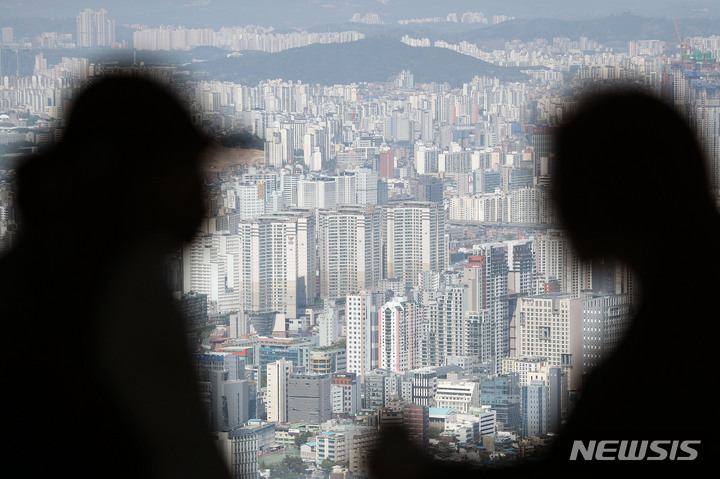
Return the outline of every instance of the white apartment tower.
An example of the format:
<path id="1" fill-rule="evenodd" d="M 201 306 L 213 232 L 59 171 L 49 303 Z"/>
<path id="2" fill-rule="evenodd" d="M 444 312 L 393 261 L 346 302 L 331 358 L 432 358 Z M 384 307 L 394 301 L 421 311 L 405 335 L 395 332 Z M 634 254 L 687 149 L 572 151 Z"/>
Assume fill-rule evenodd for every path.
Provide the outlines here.
<path id="1" fill-rule="evenodd" d="M 383 304 L 380 309 L 378 316 L 378 344 L 379 368 L 395 372 L 406 371 L 420 367 L 421 361 L 418 338 L 419 327 L 422 316 L 422 310 L 420 304 L 413 301 L 407 301 L 399 298 Z"/>
<path id="2" fill-rule="evenodd" d="M 240 254 L 239 277 L 239 290 L 242 309 L 247 312 L 270 313 L 281 313 L 290 318 L 297 317 L 298 308 L 302 308 L 315 298 L 315 226 L 313 214 L 306 211 L 293 211 L 266 215 L 253 219 L 243 221 L 238 224 L 238 233 Z"/>
<path id="3" fill-rule="evenodd" d="M 337 188 L 337 183 L 335 178 L 331 177 L 320 177 L 312 179 L 311 178 L 299 179 L 297 186 L 297 205 L 302 208 L 334 208 L 338 205 Z"/>
<path id="4" fill-rule="evenodd" d="M 480 357 L 480 341 L 481 319 L 476 310 L 470 310 L 470 293 L 468 284 L 448 286 L 438 292 L 436 298 L 427 302 L 424 306 L 425 323 L 419 334 L 423 344 L 423 366 L 443 366 L 447 357 L 458 356 Z"/>
<path id="5" fill-rule="evenodd" d="M 571 390 L 580 388 L 583 371 L 583 328 L 582 315 L 583 299 L 564 293 L 549 293 L 547 294 L 518 298 L 514 320 L 516 338 L 517 356 L 546 358 L 549 366 L 561 367 L 568 375 L 568 386 Z"/>
<path id="6" fill-rule="evenodd" d="M 538 280 L 537 287 L 537 293 L 549 292 L 547 285 L 558 281 L 560 291 L 578 296 L 583 291 L 591 290 L 593 286 L 592 281 L 592 263 L 582 261 L 572 249 L 569 238 L 562 232 L 558 230 L 550 230 L 545 234 L 538 236 L 535 241 L 536 260 Z"/>
<path id="7" fill-rule="evenodd" d="M 76 19 L 76 41 L 78 47 L 91 47 L 110 46 L 115 40 L 115 21 L 107 18 L 107 11 L 104 9 L 97 11 L 90 9 L 85 9 L 80 12 Z"/>
<path id="8" fill-rule="evenodd" d="M 281 127 L 279 123 L 267 128 L 265 135 L 264 151 L 265 161 L 265 165 L 276 168 L 280 168 L 287 163 L 291 159 L 293 154 L 292 147 L 292 141 L 290 131 L 286 128 Z"/>
<path id="9" fill-rule="evenodd" d="M 442 271 L 446 268 L 448 259 L 448 251 L 446 243 L 444 209 L 442 203 L 410 201 L 388 207 L 386 217 L 386 277 L 400 279 L 408 286 L 415 286 L 422 271 Z"/>
<path id="10" fill-rule="evenodd" d="M 346 296 L 346 344 L 347 372 L 356 374 L 362 380 L 365 374 L 379 368 L 378 357 L 378 307 L 383 295 L 370 293 L 366 291 L 361 291 L 357 294 Z"/>
<path id="11" fill-rule="evenodd" d="M 287 422 L 288 418 L 287 391 L 289 375 L 293 372 L 293 365 L 291 361 L 281 359 L 267 365 L 267 387 L 266 400 L 267 420 L 279 423 Z"/>
<path id="12" fill-rule="evenodd" d="M 193 241 L 185 245 L 183 249 L 183 293 L 187 294 L 193 292 L 208 295 L 208 306 L 210 311 L 219 312 L 238 310 L 240 306 L 240 257 L 239 238 L 226 232 L 207 233 L 198 234 Z"/>
<path id="13" fill-rule="evenodd" d="M 318 215 L 318 230 L 320 281 L 320 297 L 325 298 L 338 298 L 370 288 L 381 278 L 382 270 L 382 220 L 381 210 L 371 206 L 344 206 L 334 210 L 319 210 Z"/>

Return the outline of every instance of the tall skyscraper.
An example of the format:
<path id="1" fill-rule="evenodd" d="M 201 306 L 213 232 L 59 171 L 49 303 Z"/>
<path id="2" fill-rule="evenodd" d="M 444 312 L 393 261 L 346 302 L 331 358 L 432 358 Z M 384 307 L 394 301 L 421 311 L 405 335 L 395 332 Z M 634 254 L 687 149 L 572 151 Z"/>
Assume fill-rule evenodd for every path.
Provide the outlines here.
<path id="1" fill-rule="evenodd" d="M 289 361 L 281 359 L 267 365 L 267 396 L 266 403 L 268 421 L 283 423 L 288 421 L 288 379 L 293 370 L 293 363 Z"/>
<path id="2" fill-rule="evenodd" d="M 592 281 L 592 264 L 581 260 L 574 251 L 567 236 L 561 230 L 549 230 L 544 234 L 537 236 L 535 240 L 536 260 L 538 280 L 537 287 L 538 292 L 545 292 L 547 285 L 557 282 L 562 292 L 568 293 L 579 296 L 582 291 L 591 290 L 593 286 Z"/>
<path id="3" fill-rule="evenodd" d="M 346 206 L 333 210 L 322 210 L 318 212 L 318 225 L 320 280 L 320 297 L 325 298 L 338 298 L 370 288 L 382 277 L 382 217 L 381 210 L 372 206 Z"/>
<path id="4" fill-rule="evenodd" d="M 386 277 L 401 279 L 407 287 L 417 285 L 421 271 L 442 271 L 446 268 L 448 259 L 445 231 L 445 215 L 442 203 L 424 202 L 405 202 L 389 206 L 387 210 L 386 221 L 386 239 L 387 243 L 386 252 Z"/>
<path id="5" fill-rule="evenodd" d="M 573 390 L 580 390 L 583 371 L 582 307 L 583 299 L 564 293 L 549 293 L 541 295 L 518 298 L 514 321 L 516 334 L 517 356 L 523 356 L 547 358 L 549 366 L 561 367 L 568 375 L 568 389 Z"/>
<path id="6" fill-rule="evenodd" d="M 315 297 L 315 223 L 313 215 L 306 211 L 295 211 L 266 215 L 241 222 L 238 226 L 238 234 L 240 255 L 239 266 L 239 289 L 241 309 L 248 312 L 267 313 L 273 312 L 285 314 L 289 318 L 296 318 L 298 309 L 313 301 Z"/>
<path id="7" fill-rule="evenodd" d="M 605 293 L 587 293 L 583 295 L 582 308 L 582 327 L 583 373 L 586 374 L 599 365 L 612 354 L 619 345 L 624 337 L 632 319 L 631 315 L 632 311 L 630 305 L 628 295 Z"/>
<path id="8" fill-rule="evenodd" d="M 548 386 L 542 381 L 532 380 L 530 384 L 522 387 L 522 413 L 522 435 L 526 437 L 537 436 L 543 436 L 548 434 L 550 425 L 549 416 L 549 393 Z"/>
<path id="9" fill-rule="evenodd" d="M 110 46 L 115 40 L 115 21 L 107 18 L 107 11 L 104 9 L 97 11 L 90 9 L 85 9 L 80 12 L 76 19 L 76 41 L 78 47 L 93 47 Z"/>
<path id="10" fill-rule="evenodd" d="M 389 147 L 385 146 L 380 148 L 379 153 L 379 176 L 383 178 L 393 178 L 393 151 Z"/>
<path id="11" fill-rule="evenodd" d="M 183 249 L 183 294 L 193 292 L 207 295 L 210 312 L 225 312 L 239 309 L 241 305 L 240 300 L 240 270 L 239 266 L 240 254 L 238 237 L 227 232 L 207 232 L 198 234 L 192 242 L 186 244 Z"/>
<path id="12" fill-rule="evenodd" d="M 500 243 L 482 245 L 476 250 L 477 254 L 469 258 L 468 267 L 463 270 L 463 282 L 469 286 L 470 302 L 469 310 L 478 312 L 481 324 L 480 337 L 480 357 L 482 361 L 491 364 L 495 372 L 499 371 L 502 359 L 510 355 L 510 320 L 508 298 L 508 272 L 507 245 Z"/>
<path id="13" fill-rule="evenodd" d="M 421 365 L 421 358 L 418 337 L 420 323 L 422 319 L 422 309 L 419 303 L 397 299 L 381 305 L 378 317 L 379 346 L 378 351 L 380 368 L 395 372 L 413 370 Z"/>
<path id="14" fill-rule="evenodd" d="M 366 291 L 361 291 L 357 294 L 346 296 L 346 335 L 347 371 L 358 375 L 362 381 L 366 373 L 370 372 L 379 367 L 378 356 L 378 309 L 385 302 L 383 294 L 373 293 Z"/>
<path id="15" fill-rule="evenodd" d="M 481 316 L 477 310 L 471 310 L 471 303 L 469 285 L 450 285 L 437 292 L 435 299 L 427 301 L 424 306 L 427 332 L 421 331 L 420 336 L 424 342 L 422 349 L 423 353 L 423 366 L 444 366 L 446 358 L 452 356 L 468 356 L 479 357 L 481 352 Z"/>

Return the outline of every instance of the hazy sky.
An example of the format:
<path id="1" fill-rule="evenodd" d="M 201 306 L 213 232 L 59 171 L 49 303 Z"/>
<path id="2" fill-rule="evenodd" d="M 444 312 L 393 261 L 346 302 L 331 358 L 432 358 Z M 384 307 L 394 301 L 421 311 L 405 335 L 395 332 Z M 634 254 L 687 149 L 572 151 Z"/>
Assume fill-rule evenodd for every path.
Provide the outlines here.
<path id="1" fill-rule="evenodd" d="M 107 9 L 110 17 L 121 23 L 137 23 L 155 26 L 162 24 L 184 25 L 189 27 L 254 24 L 282 28 L 304 28 L 316 25 L 348 21 L 353 14 L 377 13 L 384 21 L 393 23 L 400 19 L 444 16 L 452 12 L 480 11 L 487 15 L 504 14 L 520 18 L 549 17 L 569 19 L 603 16 L 628 12 L 640 15 L 684 18 L 692 16 L 720 17 L 720 1 L 716 0 L 449 0 L 360 0 L 348 1 L 326 0 L 113 0 L 66 0 L 59 2 L 52 0 L 1 0 L 0 5 L 0 17 L 66 17 L 73 18 L 84 8 Z"/>

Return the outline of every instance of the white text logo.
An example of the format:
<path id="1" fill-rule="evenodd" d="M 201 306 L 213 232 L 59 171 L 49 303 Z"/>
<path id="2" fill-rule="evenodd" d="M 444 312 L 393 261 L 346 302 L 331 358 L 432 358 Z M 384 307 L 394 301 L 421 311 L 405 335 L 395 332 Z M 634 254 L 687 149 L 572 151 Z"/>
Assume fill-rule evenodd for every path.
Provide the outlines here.
<path id="1" fill-rule="evenodd" d="M 627 461 L 652 460 L 672 460 L 685 461 L 697 459 L 698 454 L 696 447 L 702 441 L 696 440 L 655 440 L 651 441 L 641 440 L 616 440 L 586 441 L 575 440 L 571 451 L 570 460 L 599 460 L 606 461 L 610 460 Z"/>

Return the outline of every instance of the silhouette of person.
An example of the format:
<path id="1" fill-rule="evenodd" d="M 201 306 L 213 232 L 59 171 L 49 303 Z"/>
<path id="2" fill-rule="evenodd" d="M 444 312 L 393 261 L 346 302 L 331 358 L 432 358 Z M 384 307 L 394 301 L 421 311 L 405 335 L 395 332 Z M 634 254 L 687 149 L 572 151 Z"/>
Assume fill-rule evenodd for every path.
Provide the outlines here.
<path id="1" fill-rule="evenodd" d="M 574 440 L 701 441 L 691 445 L 698 457 L 692 461 L 680 459 L 695 455 L 677 450 L 681 444 L 655 445 L 667 449 L 666 460 L 624 462 L 593 460 L 591 467 L 600 474 L 606 469 L 630 470 L 630 463 L 637 472 L 697 472 L 708 463 L 715 444 L 718 418 L 709 388 L 708 369 L 717 337 L 719 314 L 713 303 L 720 284 L 718 273 L 720 269 L 720 218 L 710 190 L 709 169 L 701 149 L 688 123 L 672 106 L 642 90 L 620 87 L 586 95 L 571 118 L 558 129 L 554 147 L 556 158 L 553 192 L 559 217 L 576 250 L 583 259 L 614 259 L 629 266 L 639 279 L 640 301 L 629 329 L 617 351 L 583 380 L 581 396 L 550 458 L 569 467 L 588 467 L 581 461 L 568 461 Z M 663 454 L 647 451 L 648 456 L 659 457 Z"/>
<path id="2" fill-rule="evenodd" d="M 709 188 L 708 170 L 696 138 L 684 118 L 663 101 L 639 89 L 618 87 L 587 94 L 581 98 L 576 111 L 557 129 L 553 147 L 555 156 L 552 193 L 561 222 L 579 256 L 589 261 L 597 258 L 622 262 L 634 271 L 640 284 L 640 301 L 625 337 L 613 354 L 584 378 L 579 401 L 547 455 L 539 461 L 496 469 L 446 466 L 434 461 L 409 442 L 401 429 L 387 430 L 371 461 L 376 479 L 404 477 L 468 477 L 483 476 L 522 477 L 594 476 L 605 477 L 611 472 L 638 473 L 699 473 L 708 467 L 717 444 L 718 416 L 711 388 L 714 381 L 714 349 L 717 345 L 720 314 L 714 302 L 720 287 L 720 217 Z M 600 458 L 570 460 L 574 441 L 622 441 L 639 441 L 624 452 L 644 459 L 629 461 L 617 460 L 620 443 L 608 443 Z M 573 367 L 581 367 L 581 358 L 576 358 Z M 651 441 L 665 441 L 651 446 Z"/>
<path id="3" fill-rule="evenodd" d="M 9 460 L 26 477 L 67 474 L 78 477 L 229 478 L 224 462 L 213 440 L 200 397 L 184 322 L 165 282 L 163 264 L 166 255 L 192 237 L 203 215 L 203 188 L 199 164 L 208 141 L 196 130 L 175 94 L 163 85 L 123 73 L 95 78 L 75 99 L 62 140 L 46 152 L 26 160 L 18 170 L 17 199 L 24 226 L 17 246 L 0 260 L 0 302 L 6 333 L 3 367 L 6 383 L 5 432 L 10 441 Z"/>

